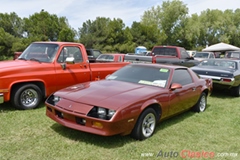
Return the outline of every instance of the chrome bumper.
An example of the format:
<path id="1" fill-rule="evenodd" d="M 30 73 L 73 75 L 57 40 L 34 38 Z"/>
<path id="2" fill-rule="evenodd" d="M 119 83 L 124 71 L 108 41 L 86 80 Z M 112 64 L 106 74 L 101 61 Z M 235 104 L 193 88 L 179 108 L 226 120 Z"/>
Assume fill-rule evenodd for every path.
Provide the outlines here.
<path id="1" fill-rule="evenodd" d="M 4 97 L 3 93 L 0 93 L 0 104 L 4 103 Z"/>
<path id="2" fill-rule="evenodd" d="M 230 80 L 231 81 L 227 82 L 222 80 L 224 77 L 211 76 L 203 75 L 198 75 L 202 78 L 208 78 L 212 79 L 212 82 L 218 84 L 224 85 L 233 86 L 235 82 L 235 79 L 233 78 L 226 78 Z"/>

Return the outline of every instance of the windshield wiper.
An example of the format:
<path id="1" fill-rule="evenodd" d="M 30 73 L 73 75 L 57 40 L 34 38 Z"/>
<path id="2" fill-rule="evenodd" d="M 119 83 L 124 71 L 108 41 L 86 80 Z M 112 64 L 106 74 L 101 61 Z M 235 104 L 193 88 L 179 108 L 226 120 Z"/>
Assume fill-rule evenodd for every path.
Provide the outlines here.
<path id="1" fill-rule="evenodd" d="M 41 62 L 41 61 L 35 58 L 31 58 L 30 60 L 39 62 L 40 64 Z"/>

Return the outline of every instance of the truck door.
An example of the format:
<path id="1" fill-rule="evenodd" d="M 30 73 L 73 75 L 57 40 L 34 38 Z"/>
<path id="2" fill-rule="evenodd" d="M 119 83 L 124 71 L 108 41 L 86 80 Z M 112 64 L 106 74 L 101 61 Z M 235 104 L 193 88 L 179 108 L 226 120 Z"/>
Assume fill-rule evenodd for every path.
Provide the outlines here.
<path id="1" fill-rule="evenodd" d="M 57 90 L 62 88 L 79 83 L 90 81 L 91 77 L 90 69 L 89 66 L 88 62 L 84 61 L 81 50 L 82 49 L 78 47 L 80 46 L 66 46 L 62 48 L 60 53 L 55 62 L 56 79 L 57 79 L 56 83 L 57 89 L 56 87 Z M 74 59 L 74 63 L 72 64 L 66 64 L 65 61 L 67 57 L 73 57 Z M 62 67 L 64 64 L 65 68 Z"/>

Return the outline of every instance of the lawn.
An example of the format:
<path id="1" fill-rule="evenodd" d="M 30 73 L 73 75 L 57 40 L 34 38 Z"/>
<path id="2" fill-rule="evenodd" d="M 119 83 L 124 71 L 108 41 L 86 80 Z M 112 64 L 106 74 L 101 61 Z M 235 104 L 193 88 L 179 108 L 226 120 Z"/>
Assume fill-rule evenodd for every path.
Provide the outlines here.
<path id="1" fill-rule="evenodd" d="M 133 159 L 215 159 L 240 160 L 240 102 L 240 98 L 232 97 L 226 93 L 218 93 L 214 92 L 208 99 L 208 106 L 205 112 L 201 113 L 196 113 L 189 111 L 178 116 L 164 121 L 158 124 L 154 135 L 150 138 L 143 141 L 137 141 L 128 136 L 120 136 L 104 137 L 74 130 L 61 126 L 50 119 L 46 117 L 44 104 L 40 107 L 36 109 L 23 111 L 14 109 L 8 103 L 0 105 L 0 159 L 3 160 L 76 160 L 87 160 L 116 159 L 120 160 Z M 193 158 L 194 155 L 200 158 Z"/>

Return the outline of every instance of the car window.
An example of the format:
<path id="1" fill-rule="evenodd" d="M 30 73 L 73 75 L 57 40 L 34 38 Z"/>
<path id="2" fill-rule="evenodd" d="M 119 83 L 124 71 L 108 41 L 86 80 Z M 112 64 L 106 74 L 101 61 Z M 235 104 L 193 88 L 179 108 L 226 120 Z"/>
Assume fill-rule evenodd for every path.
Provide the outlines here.
<path id="1" fill-rule="evenodd" d="M 192 77 L 191 76 L 187 69 L 176 69 L 174 72 L 173 76 L 172 83 L 178 83 L 184 86 L 185 85 L 192 83 L 193 83 Z"/>
<path id="2" fill-rule="evenodd" d="M 57 60 L 58 63 L 62 63 L 65 62 L 66 58 L 69 57 L 74 57 L 74 61 L 75 63 L 82 62 L 82 55 L 81 50 L 77 47 L 69 46 L 71 47 L 63 47 Z"/>
<path id="3" fill-rule="evenodd" d="M 208 59 L 210 60 L 205 60 L 200 63 L 199 66 L 213 66 L 214 68 L 218 68 L 233 69 L 237 69 L 237 65 L 235 61 L 222 60 Z"/>
<path id="4" fill-rule="evenodd" d="M 214 58 L 214 55 L 212 54 L 211 53 L 209 58 Z"/>
<path id="5" fill-rule="evenodd" d="M 122 56 L 119 56 L 118 58 L 118 62 L 122 62 L 123 60 L 122 61 Z"/>
<path id="6" fill-rule="evenodd" d="M 153 49 L 154 56 L 155 55 L 159 55 L 164 56 L 164 55 L 169 56 L 175 56 L 176 58 L 177 54 L 176 48 L 167 48 L 161 47 L 157 47 Z"/>
<path id="7" fill-rule="evenodd" d="M 106 54 L 102 54 L 98 56 L 97 59 L 97 60 L 106 61 L 114 61 L 114 57 L 115 56 Z"/>
<path id="8" fill-rule="evenodd" d="M 180 48 L 181 58 L 184 59 L 185 59 L 190 57 L 186 50 L 182 48 Z"/>
<path id="9" fill-rule="evenodd" d="M 94 57 L 98 57 L 101 53 L 101 52 L 97 50 L 93 50 L 93 55 Z"/>

